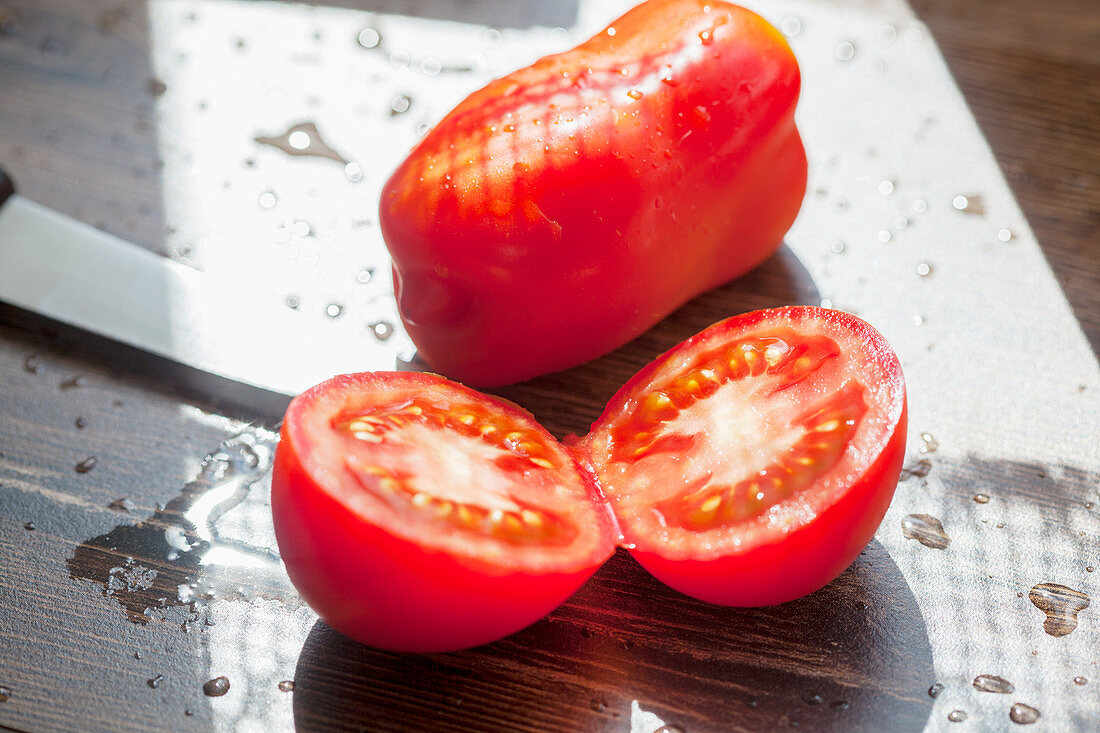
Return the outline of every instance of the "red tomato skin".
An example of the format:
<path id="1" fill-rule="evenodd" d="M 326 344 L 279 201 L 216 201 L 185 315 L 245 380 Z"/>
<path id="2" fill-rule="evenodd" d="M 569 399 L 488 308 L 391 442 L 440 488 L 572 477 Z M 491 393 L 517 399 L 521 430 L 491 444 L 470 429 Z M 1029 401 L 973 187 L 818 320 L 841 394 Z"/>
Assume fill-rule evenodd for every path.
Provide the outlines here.
<path id="1" fill-rule="evenodd" d="M 806 156 L 793 120 L 801 76 L 793 55 L 779 32 L 748 10 L 716 0 L 651 0 L 628 12 L 588 42 L 495 81 L 469 96 L 424 137 L 385 185 L 380 202 L 380 225 L 393 259 L 395 288 L 401 317 L 422 358 L 439 371 L 468 384 L 496 386 L 573 366 L 605 353 L 634 338 L 690 298 L 747 272 L 774 252 L 799 210 L 806 186 Z"/>
<path id="2" fill-rule="evenodd" d="M 907 433 L 907 398 L 900 363 L 883 336 L 855 316 L 810 306 L 789 306 L 781 308 L 757 311 L 732 318 L 708 328 L 676 346 L 644 367 L 613 396 L 591 433 L 572 447 L 582 465 L 593 466 L 589 455 L 593 434 L 634 396 L 637 385 L 646 383 L 667 359 L 700 342 L 715 328 L 739 329 L 750 333 L 754 325 L 778 318 L 794 323 L 816 315 L 849 324 L 872 345 L 877 358 L 882 362 L 895 393 L 900 396 L 896 422 L 881 452 L 841 498 L 817 515 L 814 520 L 788 532 L 780 541 L 761 545 L 741 553 L 705 559 L 671 559 L 656 552 L 631 547 L 631 536 L 625 537 L 625 546 L 639 564 L 664 584 L 693 598 L 723 605 L 748 607 L 776 605 L 799 598 L 826 586 L 846 569 L 873 538 L 893 498 L 904 457 Z"/>
<path id="3" fill-rule="evenodd" d="M 761 546 L 742 554 L 707 560 L 670 560 L 656 553 L 631 550 L 631 554 L 652 575 L 670 587 L 694 598 L 722 605 L 748 607 L 777 605 L 805 596 L 829 584 L 850 565 L 874 537 L 894 494 L 904 455 L 906 436 L 907 407 L 903 407 L 898 427 L 877 460 L 842 498 L 809 523 L 789 533 L 781 542 Z"/>
<path id="4" fill-rule="evenodd" d="M 422 547 L 368 522 L 344 506 L 305 471 L 297 447 L 295 406 L 293 402 L 282 427 L 272 475 L 272 513 L 278 547 L 289 577 L 305 601 L 330 626 L 349 637 L 373 647 L 404 652 L 443 652 L 473 647 L 500 639 L 545 617 L 583 584 L 611 553 L 614 544 L 609 530 L 605 553 L 573 572 L 543 573 L 510 572 Z M 407 379 L 427 381 L 432 375 L 403 375 Z"/>

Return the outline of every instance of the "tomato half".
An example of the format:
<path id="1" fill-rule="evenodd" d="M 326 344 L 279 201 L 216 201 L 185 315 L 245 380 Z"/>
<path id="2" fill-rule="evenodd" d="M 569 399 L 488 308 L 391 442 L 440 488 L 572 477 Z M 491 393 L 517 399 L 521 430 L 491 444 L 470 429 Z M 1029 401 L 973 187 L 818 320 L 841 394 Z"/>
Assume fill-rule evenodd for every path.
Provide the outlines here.
<path id="1" fill-rule="evenodd" d="M 730 605 L 771 605 L 809 594 L 835 578 L 870 541 L 888 507 L 900 470 L 906 434 L 906 396 L 899 362 L 881 335 L 855 316 L 819 308 L 789 307 L 728 318 L 680 344 L 638 373 L 615 396 L 588 435 L 565 448 L 518 407 L 431 374 L 373 373 L 336 377 L 295 398 L 287 413 L 274 466 L 272 503 L 277 539 L 289 575 L 307 602 L 335 629 L 374 646 L 404 651 L 441 651 L 472 646 L 500 638 L 539 619 L 572 594 L 621 542 L 659 580 L 695 598 Z"/>
<path id="2" fill-rule="evenodd" d="M 431 375 L 394 373 L 347 375 L 327 381 L 294 399 L 285 417 L 273 473 L 272 506 L 276 536 L 288 574 L 306 601 L 328 624 L 347 635 L 374 646 L 403 651 L 441 651 L 473 646 L 503 637 L 538 620 L 571 595 L 612 552 L 615 534 L 608 512 L 601 508 L 591 479 L 555 439 L 519 408 Z"/>
<path id="3" fill-rule="evenodd" d="M 633 377 L 613 398 L 591 432 L 577 447 L 618 517 L 628 548 L 643 566 L 664 583 L 693 597 L 728 605 L 754 606 L 783 603 L 821 588 L 842 572 L 872 538 L 893 496 L 903 457 L 906 433 L 906 399 L 900 364 L 884 338 L 866 323 L 849 314 L 812 307 L 789 307 L 747 314 L 718 323 L 672 349 Z"/>

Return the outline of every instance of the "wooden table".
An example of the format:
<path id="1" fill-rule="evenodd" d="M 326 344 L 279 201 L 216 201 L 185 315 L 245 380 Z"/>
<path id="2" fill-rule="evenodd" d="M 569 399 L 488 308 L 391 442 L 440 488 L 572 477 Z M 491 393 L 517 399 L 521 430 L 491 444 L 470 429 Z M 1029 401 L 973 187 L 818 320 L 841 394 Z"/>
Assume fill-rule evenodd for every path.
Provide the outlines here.
<path id="1" fill-rule="evenodd" d="M 222 414 L 272 420 L 211 399 L 143 356 L 6 308 L 0 314 L 0 689 L 0 727 L 22 730 L 302 729 L 654 730 L 773 729 L 911 730 L 946 727 L 951 709 L 969 710 L 971 728 L 1007 728 L 1010 697 L 974 691 L 968 679 L 993 667 L 939 680 L 931 639 L 977 649 L 996 643 L 971 636 L 977 618 L 998 614 L 1008 596 L 976 594 L 960 607 L 957 625 L 928 628 L 918 598 L 957 581 L 982 579 L 987 567 L 941 564 L 913 583 L 901 572 L 912 570 L 877 542 L 835 583 L 808 598 L 774 609 L 723 609 L 684 599 L 661 586 L 620 553 L 552 617 L 497 644 L 458 654 L 411 656 L 378 652 L 347 642 L 314 618 L 267 555 L 264 499 L 251 497 L 238 508 L 238 530 L 258 537 L 249 547 L 222 544 L 252 561 L 232 571 L 204 570 L 190 553 L 171 560 L 171 526 L 187 526 L 187 540 L 201 540 L 184 517 L 219 479 L 199 465 L 235 428 Z M 157 252 L 186 260 L 192 243 L 179 241 L 162 179 L 185 152 L 160 149 L 159 125 L 202 118 L 206 106 L 232 103 L 216 95 L 192 108 L 178 109 L 150 60 L 203 53 L 202 48 L 151 49 L 151 15 L 189 12 L 202 24 L 205 3 L 59 0 L 0 1 L 0 159 L 26 196 Z M 915 9 L 937 40 L 1094 349 L 1100 342 L 1100 73 L 1100 16 L 1089 0 L 1069 0 L 1051 7 L 1021 0 L 963 4 L 940 0 L 916 0 Z M 501 391 L 531 410 L 554 434 L 583 433 L 619 384 L 656 353 L 732 310 L 820 297 L 786 258 L 776 259 L 739 283 L 698 299 L 636 342 L 594 363 Z M 976 461 L 944 467 L 947 494 L 967 498 L 981 487 L 1013 492 L 1055 513 L 1097 496 L 1097 475 Z M 1068 678 L 1050 703 L 1067 708 L 1060 720 L 1085 731 L 1095 725 L 1100 704 L 1099 652 L 1079 657 L 1081 685 Z M 225 30 L 237 53 L 264 52 L 263 31 Z M 1097 562 L 1095 511 L 1080 528 L 1081 556 Z M 224 174 L 227 197 L 262 159 L 259 153 Z M 202 684 L 224 673 L 233 685 L 225 697 L 205 697 Z M 321 11 L 402 5 L 332 1 Z M 1082 611 L 1077 639 L 1096 625 L 1096 608 Z M 268 169 L 273 189 L 287 184 L 293 169 Z M 1036 650 L 1047 641 L 1032 607 L 1034 633 Z M 1023 569 L 1042 546 L 1019 547 Z M 177 599 L 187 585 L 199 599 L 193 606 Z M 322 119 L 330 98 L 319 92 L 316 117 Z M 927 693 L 937 681 L 946 684 L 942 698 Z M 1044 700 L 1029 699 L 1048 717 L 1054 714 Z M 262 444 L 272 436 L 255 429 L 247 434 Z M 546 25 L 567 24 L 547 10 Z M 354 45 L 354 38 L 312 40 Z M 293 679 L 292 693 L 274 684 Z M 73 470 L 91 456 L 95 466 Z"/>

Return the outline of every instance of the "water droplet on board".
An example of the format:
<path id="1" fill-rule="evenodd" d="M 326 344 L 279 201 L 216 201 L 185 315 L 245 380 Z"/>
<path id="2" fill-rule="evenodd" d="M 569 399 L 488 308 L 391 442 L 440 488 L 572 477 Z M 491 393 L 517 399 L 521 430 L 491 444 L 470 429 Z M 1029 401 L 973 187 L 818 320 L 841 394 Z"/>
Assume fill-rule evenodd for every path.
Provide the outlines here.
<path id="1" fill-rule="evenodd" d="M 1011 706 L 1009 714 L 1010 720 L 1015 723 L 1023 725 L 1034 724 L 1040 717 L 1040 712 L 1034 707 L 1018 702 Z"/>
<path id="2" fill-rule="evenodd" d="M 922 326 L 925 322 L 925 318 L 920 315 L 913 315 L 913 324 L 918 327 Z"/>
<path id="3" fill-rule="evenodd" d="M 227 694 L 231 686 L 228 678 L 224 676 L 220 676 L 207 681 L 203 686 L 203 691 L 206 696 L 211 697 L 219 697 Z"/>
<path id="4" fill-rule="evenodd" d="M 157 689 L 161 683 L 165 679 L 164 675 L 159 674 L 147 680 L 147 684 L 150 688 Z"/>
<path id="5" fill-rule="evenodd" d="M 363 179 L 363 170 L 359 163 L 355 162 L 350 162 L 345 165 L 344 173 L 350 182 L 357 182 Z"/>
<path id="6" fill-rule="evenodd" d="M 915 213 L 923 213 L 927 211 L 927 202 L 923 199 L 917 199 L 912 203 L 912 208 Z"/>
<path id="7" fill-rule="evenodd" d="M 802 696 L 802 701 L 808 705 L 821 705 L 824 701 L 821 695 L 813 692 L 805 692 Z"/>
<path id="8" fill-rule="evenodd" d="M 922 443 L 919 452 L 923 454 L 932 453 L 938 449 L 939 445 L 938 441 L 929 433 L 923 431 L 920 435 Z"/>
<path id="9" fill-rule="evenodd" d="M 356 281 L 361 284 L 365 284 L 370 282 L 373 276 L 373 269 L 364 269 L 357 272 L 356 277 Z"/>
<path id="10" fill-rule="evenodd" d="M 98 461 L 96 457 L 90 456 L 74 465 L 74 470 L 78 473 L 84 474 L 89 472 L 97 465 Z"/>
<path id="11" fill-rule="evenodd" d="M 289 295 L 285 300 L 286 306 L 292 309 L 297 309 L 300 305 L 300 300 L 298 296 L 294 295 Z"/>
<path id="12" fill-rule="evenodd" d="M 29 521 L 24 524 L 24 529 L 28 531 L 34 531 L 36 528 L 35 522 Z"/>
<path id="13" fill-rule="evenodd" d="M 895 228 L 899 230 L 903 230 L 907 229 L 910 223 L 909 219 L 903 216 L 899 216 L 894 219 L 893 224 Z"/>
<path id="14" fill-rule="evenodd" d="M 1089 565 L 1085 567 L 1086 572 L 1091 573 L 1095 570 L 1094 566 Z"/>
<path id="15" fill-rule="evenodd" d="M 384 341 L 391 337 L 394 329 L 393 325 L 386 321 L 380 321 L 369 325 L 375 337 L 380 340 Z"/>
<path id="16" fill-rule="evenodd" d="M 835 48 L 835 54 L 836 58 L 842 61 L 849 61 L 854 57 L 856 49 L 852 43 L 848 41 L 841 41 Z"/>
<path id="17" fill-rule="evenodd" d="M 891 44 L 897 39 L 897 32 L 894 26 L 890 25 L 883 25 L 878 29 L 877 36 L 880 41 L 886 44 Z"/>
<path id="18" fill-rule="evenodd" d="M 607 708 L 607 704 L 605 701 L 598 699 L 594 699 L 590 701 L 590 707 L 593 711 L 598 712 L 605 712 Z"/>
<path id="19" fill-rule="evenodd" d="M 997 236 L 999 242 L 1006 243 L 1012 240 L 1015 236 L 1012 231 L 1006 228 L 1003 228 L 998 231 Z"/>
<path id="20" fill-rule="evenodd" d="M 87 422 L 85 418 L 81 416 L 79 416 L 75 419 L 74 424 L 77 429 L 83 429 L 87 426 Z"/>
<path id="21" fill-rule="evenodd" d="M 680 726 L 673 724 L 666 724 L 654 730 L 654 733 L 685 733 L 685 729 Z"/>
<path id="22" fill-rule="evenodd" d="M 283 680 L 278 683 L 278 689 L 282 692 L 292 692 L 295 688 L 295 682 L 292 680 Z"/>
<path id="23" fill-rule="evenodd" d="M 1081 686 L 1088 684 L 1088 679 L 1083 676 L 1076 676 L 1073 681 L 1076 685 Z"/>
<path id="24" fill-rule="evenodd" d="M 885 230 L 880 230 L 877 234 L 877 240 L 881 243 L 887 243 L 891 241 L 892 235 L 889 231 L 884 229 Z"/>
<path id="25" fill-rule="evenodd" d="M 927 694 L 932 698 L 937 698 L 941 694 L 944 689 L 944 685 L 940 683 L 933 683 L 928 689 Z"/>
<path id="26" fill-rule="evenodd" d="M 1010 694 L 1015 691 L 1014 685 L 1007 680 L 999 676 L 983 674 L 975 677 L 972 683 L 974 688 L 980 691 L 1001 694 Z"/>
<path id="27" fill-rule="evenodd" d="M 868 75 L 874 77 L 881 76 L 885 70 L 885 64 L 881 59 L 875 58 L 870 58 L 866 63 L 865 70 Z"/>
<path id="28" fill-rule="evenodd" d="M 326 306 L 326 314 L 331 318 L 335 318 L 340 316 L 343 310 L 342 306 L 338 304 L 333 303 Z"/>
<path id="29" fill-rule="evenodd" d="M 829 703 L 829 707 L 830 709 L 838 712 L 846 710 L 850 708 L 850 702 L 843 700 L 835 700 Z"/>
<path id="30" fill-rule="evenodd" d="M 913 477 L 920 478 L 926 477 L 930 472 L 932 464 L 928 459 L 921 459 L 916 463 L 902 469 L 899 480 L 906 480 Z"/>
<path id="31" fill-rule="evenodd" d="M 830 250 L 834 253 L 839 254 L 844 252 L 846 248 L 845 242 L 838 240 L 832 242 L 830 246 Z"/>
<path id="32" fill-rule="evenodd" d="M 316 125 L 310 121 L 293 125 L 281 135 L 275 136 L 266 136 L 260 135 L 253 137 L 254 141 L 260 144 L 275 147 L 292 156 L 306 156 L 326 158 L 346 166 L 349 162 L 346 158 L 338 153 L 323 140 Z"/>
<path id="33" fill-rule="evenodd" d="M 261 193 L 258 199 L 259 206 L 263 209 L 272 209 L 277 203 L 277 196 L 271 191 L 266 191 Z"/>
<path id="34" fill-rule="evenodd" d="M 788 37 L 795 37 L 801 32 L 802 26 L 800 19 L 793 16 L 787 16 L 781 21 L 780 28 L 784 35 Z"/>
<path id="35" fill-rule="evenodd" d="M 968 716 L 965 711 L 956 709 L 951 711 L 946 718 L 951 722 L 961 722 L 966 720 Z"/>
<path id="36" fill-rule="evenodd" d="M 401 94 L 392 98 L 390 105 L 390 114 L 393 116 L 407 112 L 411 106 L 411 99 L 407 95 Z"/>
<path id="37" fill-rule="evenodd" d="M 286 578 L 277 556 L 262 529 L 245 530 L 232 525 L 241 512 L 267 509 L 254 487 L 268 477 L 277 436 L 259 428 L 248 428 L 228 439 L 203 459 L 199 474 L 163 507 L 136 524 L 130 516 L 107 533 L 89 539 L 77 546 L 66 562 L 69 573 L 74 580 L 91 580 L 101 585 L 103 594 L 118 602 L 130 622 L 147 625 L 157 612 L 191 615 L 193 621 L 199 618 L 200 608 L 218 600 L 269 598 L 293 610 L 302 604 Z M 234 537 L 222 539 L 220 523 L 225 516 Z M 175 551 L 177 559 L 166 563 L 165 558 Z"/>
<path id="38" fill-rule="evenodd" d="M 84 383 L 83 377 L 75 376 L 63 381 L 59 385 L 59 389 L 65 391 L 81 387 Z"/>
<path id="39" fill-rule="evenodd" d="M 956 195 L 952 200 L 952 205 L 954 209 L 961 212 L 980 216 L 985 214 L 985 207 L 983 198 L 979 195 Z"/>
<path id="40" fill-rule="evenodd" d="M 24 370 L 32 374 L 37 374 L 39 370 L 41 360 L 40 356 L 36 354 L 33 354 L 26 357 L 24 361 Z"/>
<path id="41" fill-rule="evenodd" d="M 357 38 L 358 44 L 365 49 L 375 49 L 381 44 L 381 35 L 376 29 L 367 27 L 360 31 Z"/>
<path id="42" fill-rule="evenodd" d="M 917 274 L 921 277 L 928 277 L 932 272 L 932 266 L 926 262 L 922 262 L 917 265 L 916 270 Z"/>
<path id="43" fill-rule="evenodd" d="M 925 514 L 909 514 L 902 519 L 901 524 L 903 535 L 907 538 L 916 540 L 926 547 L 943 550 L 949 545 L 951 541 L 938 518 Z"/>
<path id="44" fill-rule="evenodd" d="M 167 90 L 167 85 L 159 79 L 152 78 L 147 81 L 146 88 L 149 94 L 154 97 L 159 97 L 164 95 Z"/>
<path id="45" fill-rule="evenodd" d="M 0 703 L 8 701 L 11 697 L 13 693 L 11 689 L 6 686 L 0 685 Z"/>
<path id="46" fill-rule="evenodd" d="M 1072 632 L 1077 626 L 1077 613 L 1090 605 L 1090 599 L 1086 594 L 1063 585 L 1052 583 L 1041 583 L 1034 586 L 1029 593 L 1030 602 L 1046 614 L 1043 628 L 1048 635 L 1059 637 L 1064 636 Z"/>
<path id="47" fill-rule="evenodd" d="M 990 503 L 991 497 L 983 493 L 979 493 L 973 496 L 974 502 L 981 504 L 985 504 Z"/>
<path id="48" fill-rule="evenodd" d="M 116 511 L 121 511 L 130 512 L 135 508 L 135 504 L 128 498 L 123 497 L 114 500 L 107 505 L 107 508 Z"/>

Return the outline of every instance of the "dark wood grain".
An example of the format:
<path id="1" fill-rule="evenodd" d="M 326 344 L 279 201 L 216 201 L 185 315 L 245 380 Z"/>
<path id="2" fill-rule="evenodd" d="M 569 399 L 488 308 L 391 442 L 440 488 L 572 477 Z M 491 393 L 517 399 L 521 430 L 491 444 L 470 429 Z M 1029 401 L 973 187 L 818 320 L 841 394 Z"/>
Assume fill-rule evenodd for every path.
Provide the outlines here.
<path id="1" fill-rule="evenodd" d="M 580 593 L 547 619 L 502 642 L 464 653 L 423 656 L 389 654 L 350 644 L 319 622 L 285 634 L 299 645 L 283 656 L 275 653 L 282 632 L 239 615 L 264 633 L 230 653 L 255 657 L 256 679 L 295 679 L 293 698 L 268 687 L 249 690 L 256 706 L 280 706 L 301 730 L 624 730 L 634 702 L 689 731 L 785 728 L 797 722 L 809 729 L 920 730 L 929 722 L 934 675 L 929 635 L 909 582 L 882 547 L 874 543 L 854 566 L 821 593 L 777 609 L 730 610 L 690 601 L 659 585 L 620 552 Z M 224 412 L 227 406 L 106 344 L 5 311 L 0 332 L 0 684 L 12 692 L 0 706 L 0 724 L 22 730 L 204 730 L 252 721 L 248 703 L 204 697 L 201 686 L 227 658 L 211 634 L 209 609 L 161 602 L 194 569 L 163 561 L 163 546 L 130 542 L 141 531 L 154 538 L 197 500 L 184 489 L 199 473 L 198 459 L 218 446 L 227 428 L 182 407 L 184 401 Z M 1 0 L 0 5 L 0 161 L 28 197 L 152 250 L 165 252 L 165 229 L 153 103 L 161 91 L 149 62 L 147 4 L 134 0 Z M 936 38 L 1094 349 L 1100 342 L 1100 18 L 1091 0 L 1061 2 L 915 0 L 915 8 Z M 643 337 L 596 362 L 499 391 L 528 408 L 556 435 L 584 432 L 623 381 L 655 355 L 729 311 L 820 299 L 798 261 L 783 250 L 756 273 L 689 304 Z M 976 456 L 964 464 L 940 467 L 950 500 L 970 507 L 975 491 L 990 487 L 1049 509 L 1052 529 L 1096 480 L 1068 465 L 1056 477 L 1031 464 L 1006 465 Z M 104 592 L 110 569 L 127 561 L 157 570 L 159 580 L 130 592 L 131 609 Z M 299 611 L 278 578 L 232 578 L 289 617 Z M 961 608 L 975 578 L 940 572 L 920 579 Z M 1025 590 L 990 579 L 975 595 L 1027 615 Z M 73 466 L 93 455 L 99 462 L 84 474 Z M 132 502 L 128 510 L 107 507 L 122 496 Z M 969 620 L 959 613 L 960 644 Z M 1085 673 L 1100 680 L 1095 660 Z"/>

